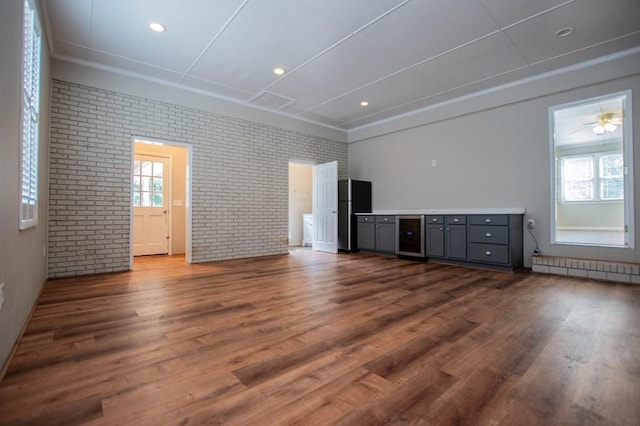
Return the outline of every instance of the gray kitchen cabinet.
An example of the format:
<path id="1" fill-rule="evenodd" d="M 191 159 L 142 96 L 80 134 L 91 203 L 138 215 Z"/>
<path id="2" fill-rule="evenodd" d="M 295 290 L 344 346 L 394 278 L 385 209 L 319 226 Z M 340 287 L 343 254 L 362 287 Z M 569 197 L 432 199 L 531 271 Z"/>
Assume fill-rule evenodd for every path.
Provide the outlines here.
<path id="1" fill-rule="evenodd" d="M 388 253 L 396 253 L 396 217 L 387 215 L 377 215 L 375 218 L 375 247 L 376 251 Z"/>
<path id="2" fill-rule="evenodd" d="M 475 262 L 509 267 L 513 269 L 522 267 L 523 256 L 522 247 L 523 215 L 468 215 L 469 260 Z"/>
<path id="3" fill-rule="evenodd" d="M 375 250 L 376 237 L 375 239 L 375 225 L 374 221 L 375 219 L 373 215 L 357 215 L 357 236 L 358 250 L 373 251 Z"/>
<path id="4" fill-rule="evenodd" d="M 467 259 L 467 239 L 466 216 L 425 216 L 426 228 L 426 243 L 425 252 L 427 257 L 462 260 Z"/>
<path id="5" fill-rule="evenodd" d="M 426 232 L 425 245 L 426 243 L 425 251 L 426 257 L 444 257 L 445 253 L 444 246 L 445 246 L 444 237 L 445 230 L 444 227 L 444 216 L 425 216 L 425 224 Z"/>
<path id="6" fill-rule="evenodd" d="M 431 259 L 447 262 L 466 264 L 486 265 L 506 269 L 516 269 L 522 267 L 523 255 L 522 239 L 523 225 L 523 216 L 519 214 L 499 214 L 497 215 L 453 215 L 445 216 L 429 215 L 425 216 L 426 228 L 426 256 Z"/>

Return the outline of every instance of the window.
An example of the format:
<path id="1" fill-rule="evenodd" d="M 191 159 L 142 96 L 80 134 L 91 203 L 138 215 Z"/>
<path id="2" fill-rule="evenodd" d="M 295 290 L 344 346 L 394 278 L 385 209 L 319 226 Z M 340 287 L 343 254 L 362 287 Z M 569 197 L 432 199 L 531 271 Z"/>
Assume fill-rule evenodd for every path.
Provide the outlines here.
<path id="1" fill-rule="evenodd" d="M 591 202 L 621 200 L 624 198 L 623 183 L 623 157 L 621 153 L 597 154 L 562 157 L 560 174 L 562 178 L 562 202 Z"/>
<path id="2" fill-rule="evenodd" d="M 550 108 L 552 165 L 553 199 L 551 242 L 557 244 L 587 245 L 617 247 L 634 247 L 633 153 L 631 117 L 631 92 L 627 91 L 571 104 Z"/>
<path id="3" fill-rule="evenodd" d="M 20 218 L 19 229 L 26 229 L 37 225 L 38 175 L 38 159 L 39 145 L 38 140 L 39 106 L 40 59 L 41 49 L 41 34 L 39 26 L 39 20 L 36 9 L 30 0 L 24 0 L 24 27 L 22 101 L 21 152 L 21 168 L 20 181 L 21 185 Z"/>
<path id="4" fill-rule="evenodd" d="M 141 158 L 136 158 L 134 162 L 133 183 L 133 203 L 134 207 L 163 207 L 163 194 L 164 186 L 163 182 L 164 170 L 164 165 L 162 161 L 155 161 L 145 160 Z"/>

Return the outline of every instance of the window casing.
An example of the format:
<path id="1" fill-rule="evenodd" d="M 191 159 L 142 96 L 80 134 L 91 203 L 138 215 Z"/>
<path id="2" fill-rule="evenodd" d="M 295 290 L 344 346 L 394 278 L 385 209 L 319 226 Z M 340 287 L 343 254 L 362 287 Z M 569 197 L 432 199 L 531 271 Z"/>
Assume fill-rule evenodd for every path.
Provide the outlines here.
<path id="1" fill-rule="evenodd" d="M 39 140 L 38 136 L 39 118 L 40 60 L 42 40 L 37 11 L 33 3 L 29 0 L 24 0 L 23 64 L 21 133 L 20 184 L 20 200 L 19 229 L 26 229 L 37 225 L 38 179 L 38 166 Z"/>

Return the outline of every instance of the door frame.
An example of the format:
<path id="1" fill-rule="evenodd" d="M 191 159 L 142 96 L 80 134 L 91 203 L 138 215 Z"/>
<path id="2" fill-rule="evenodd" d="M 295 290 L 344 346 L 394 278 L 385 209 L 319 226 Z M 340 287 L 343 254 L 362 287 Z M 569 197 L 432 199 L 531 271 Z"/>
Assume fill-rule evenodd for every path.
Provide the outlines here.
<path id="1" fill-rule="evenodd" d="M 166 160 L 168 181 L 165 186 L 166 190 L 167 210 L 167 216 L 168 220 L 167 225 L 167 232 L 170 238 L 167 244 L 167 254 L 172 255 L 173 228 L 172 224 L 173 212 L 173 207 L 172 203 L 173 197 L 172 183 L 173 177 L 173 155 L 163 153 L 160 154 L 149 151 L 139 150 L 134 152 L 134 161 L 136 155 L 161 159 Z M 132 218 L 134 215 L 135 207 L 132 205 Z M 133 230 L 134 222 L 131 223 L 132 231 L 132 241 L 133 239 Z"/>
<path id="2" fill-rule="evenodd" d="M 185 262 L 192 263 L 192 179 L 193 145 L 186 143 L 133 135 L 131 139 L 131 157 L 129 175 L 132 177 L 136 152 L 135 145 L 136 141 L 157 145 L 182 148 L 186 149 L 186 172 L 185 223 L 186 228 L 185 235 Z M 129 207 L 130 211 L 129 248 L 129 252 L 130 262 L 129 269 L 133 269 L 133 179 L 131 179 L 130 186 L 130 200 Z M 169 196 L 170 200 L 168 208 L 169 212 L 169 230 L 171 236 L 172 234 L 172 226 L 171 222 L 172 214 L 172 201 L 173 189 L 170 183 L 169 190 Z M 173 158 L 168 155 L 171 174 L 173 173 Z M 169 244 L 169 254 L 172 254 L 171 244 Z M 147 155 L 149 153 L 138 152 L 138 154 Z"/>

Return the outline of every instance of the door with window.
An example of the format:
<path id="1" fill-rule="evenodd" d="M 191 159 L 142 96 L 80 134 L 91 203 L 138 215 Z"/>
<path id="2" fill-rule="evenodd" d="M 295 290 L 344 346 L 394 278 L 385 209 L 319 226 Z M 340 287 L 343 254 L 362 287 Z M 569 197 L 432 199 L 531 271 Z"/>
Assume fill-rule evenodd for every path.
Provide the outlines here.
<path id="1" fill-rule="evenodd" d="M 168 179 L 169 163 L 168 158 L 142 155 L 135 155 L 133 174 L 133 256 L 161 254 L 167 254 L 169 245 L 168 198 Z"/>

